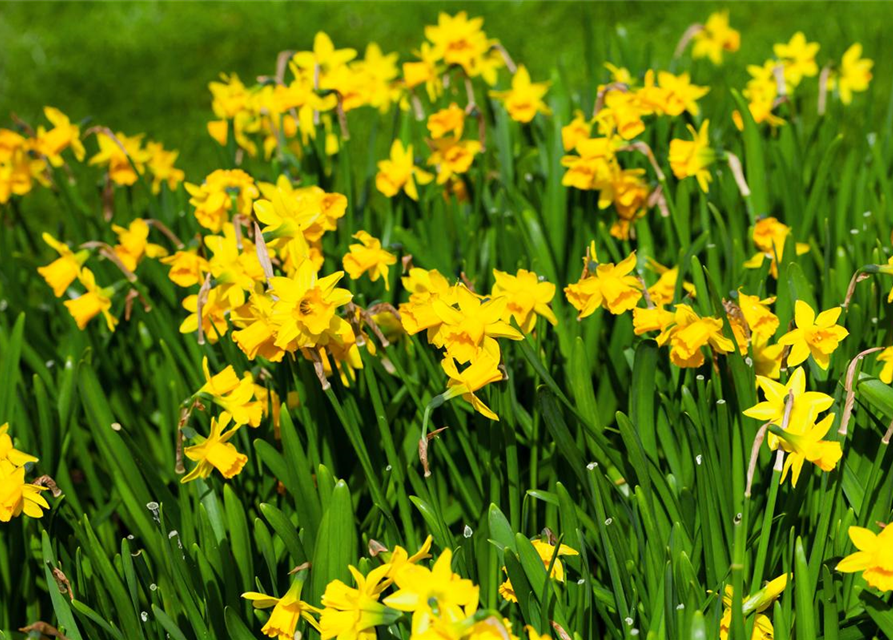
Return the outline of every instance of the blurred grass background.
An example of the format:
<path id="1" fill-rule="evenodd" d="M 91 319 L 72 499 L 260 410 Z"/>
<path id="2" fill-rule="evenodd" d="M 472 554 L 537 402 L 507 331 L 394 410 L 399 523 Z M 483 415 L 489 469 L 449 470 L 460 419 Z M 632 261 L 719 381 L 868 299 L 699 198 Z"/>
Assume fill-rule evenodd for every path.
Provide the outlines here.
<path id="1" fill-rule="evenodd" d="M 211 115 L 207 84 L 221 72 L 237 72 L 247 84 L 257 75 L 273 73 L 277 54 L 284 49 L 308 49 L 317 30 L 329 32 L 337 46 L 363 49 L 368 42 L 377 41 L 386 52 L 397 51 L 405 61 L 424 38 L 423 27 L 436 22 L 438 12 L 464 10 L 484 17 L 487 34 L 500 39 L 516 60 L 529 66 L 535 79 L 544 78 L 556 64 L 585 97 L 604 76 L 603 61 L 620 61 L 638 72 L 656 60 L 668 60 L 685 28 L 717 9 L 729 8 L 733 26 L 742 32 L 742 50 L 717 72 L 707 63 L 694 68 L 695 80 L 704 85 L 721 78 L 728 87 L 744 87 L 747 63 L 758 64 L 770 56 L 773 42 L 786 41 L 798 28 L 823 45 L 818 61 L 839 57 L 851 42 L 862 41 L 867 56 L 877 61 L 874 95 L 888 96 L 891 74 L 880 72 L 887 60 L 893 59 L 893 40 L 886 31 L 893 14 L 893 3 L 642 3 L 392 2 L 315 3 L 277 2 L 131 3 L 23 2 L 0 4 L 0 123 L 8 124 L 11 111 L 30 122 L 38 121 L 43 104 L 58 106 L 76 121 L 87 116 L 126 133 L 144 132 L 181 152 L 179 163 L 193 181 L 220 165 L 218 151 L 209 141 L 204 125 Z M 874 112 L 872 127 L 886 117 L 886 100 Z"/>

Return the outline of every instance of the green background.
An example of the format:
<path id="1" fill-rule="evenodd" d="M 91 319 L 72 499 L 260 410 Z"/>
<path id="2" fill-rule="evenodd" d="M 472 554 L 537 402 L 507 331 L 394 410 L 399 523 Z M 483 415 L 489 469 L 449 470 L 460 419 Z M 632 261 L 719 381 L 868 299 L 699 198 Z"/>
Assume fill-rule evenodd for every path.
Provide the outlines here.
<path id="1" fill-rule="evenodd" d="M 438 12 L 465 10 L 484 17 L 487 34 L 500 39 L 518 62 L 528 65 L 536 80 L 544 77 L 556 64 L 584 96 L 592 93 L 592 83 L 606 79 L 600 64 L 606 59 L 623 62 L 639 73 L 656 60 L 668 60 L 685 28 L 717 9 L 729 8 L 733 26 L 742 33 L 742 48 L 719 73 L 730 86 L 743 87 L 747 78 L 745 63 L 760 63 L 771 55 L 771 43 L 787 40 L 797 28 L 822 45 L 818 63 L 838 57 L 853 41 L 862 41 L 867 56 L 876 59 L 874 95 L 887 96 L 891 76 L 881 73 L 883 61 L 893 59 L 893 39 L 885 35 L 893 15 L 893 5 L 881 3 L 550 3 L 150 3 L 64 3 L 38 2 L 0 4 L 0 126 L 8 125 L 11 111 L 34 123 L 44 104 L 57 106 L 77 120 L 87 117 L 126 133 L 144 132 L 181 151 L 180 165 L 194 181 L 220 164 L 218 152 L 207 136 L 204 125 L 212 115 L 207 84 L 221 72 L 235 71 L 246 81 L 274 71 L 277 53 L 285 49 L 309 49 L 316 30 L 327 30 L 338 46 L 363 49 L 368 42 L 377 41 L 386 52 L 397 51 L 405 61 L 424 38 L 423 27 L 436 22 Z M 706 62 L 693 68 L 696 81 L 706 84 L 715 82 L 718 72 Z M 885 117 L 886 101 L 875 112 L 877 118 Z"/>

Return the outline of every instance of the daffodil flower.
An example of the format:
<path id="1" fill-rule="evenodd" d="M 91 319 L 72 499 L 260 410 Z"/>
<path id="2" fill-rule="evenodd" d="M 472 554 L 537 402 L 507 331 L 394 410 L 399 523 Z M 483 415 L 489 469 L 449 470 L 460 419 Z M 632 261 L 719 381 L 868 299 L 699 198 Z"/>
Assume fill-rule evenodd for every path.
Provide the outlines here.
<path id="1" fill-rule="evenodd" d="M 819 367 L 824 370 L 828 369 L 831 354 L 836 350 L 842 340 L 848 336 L 848 330 L 836 324 L 842 310 L 838 307 L 824 311 L 817 316 L 812 308 L 805 301 L 797 300 L 795 304 L 795 321 L 797 328 L 787 333 L 779 339 L 778 343 L 787 346 L 791 346 L 791 351 L 788 357 L 788 366 L 794 366 L 799 365 L 811 355 Z"/>
<path id="2" fill-rule="evenodd" d="M 215 467 L 225 479 L 230 479 L 241 472 L 248 459 L 246 455 L 239 453 L 233 444 L 227 442 L 239 430 L 239 424 L 226 431 L 232 417 L 224 411 L 219 418 L 211 418 L 211 432 L 207 439 L 198 435 L 199 443 L 184 449 L 184 454 L 191 460 L 198 462 L 195 468 L 181 479 L 181 483 L 186 483 L 199 478 L 207 478 Z"/>
<path id="3" fill-rule="evenodd" d="M 669 161 L 675 176 L 680 179 L 695 177 L 701 189 L 706 194 L 709 190 L 709 183 L 713 180 L 708 168 L 716 161 L 716 152 L 711 148 L 708 134 L 709 120 L 705 120 L 698 131 L 688 124 L 688 129 L 692 136 L 692 140 L 673 139 L 670 143 L 669 156 Z"/>
<path id="4" fill-rule="evenodd" d="M 301 600 L 301 593 L 306 577 L 307 570 L 302 570 L 297 574 L 288 591 L 280 598 L 256 592 L 247 592 L 242 594 L 242 598 L 251 601 L 253 607 L 257 609 L 265 609 L 273 607 L 270 617 L 261 630 L 265 636 L 279 640 L 294 640 L 296 629 L 299 621 L 303 618 L 315 631 L 320 631 L 320 626 L 312 614 L 318 614 L 320 610 Z"/>
<path id="5" fill-rule="evenodd" d="M 834 414 L 828 414 L 824 419 L 799 433 L 794 430 L 783 430 L 775 425 L 770 425 L 770 431 L 780 439 L 781 448 L 788 452 L 780 480 L 784 483 L 789 471 L 792 471 L 791 480 L 792 486 L 796 487 L 803 465 L 807 461 L 813 463 L 823 471 L 827 472 L 832 471 L 842 456 L 841 442 L 821 440 L 830 429 L 834 418 Z"/>
<path id="6" fill-rule="evenodd" d="M 383 160 L 378 163 L 379 171 L 376 176 L 376 188 L 388 198 L 394 197 L 402 190 L 413 200 L 418 201 L 418 193 L 417 184 L 428 184 L 435 176 L 414 165 L 413 154 L 413 148 L 411 144 L 405 147 L 400 140 L 394 140 L 391 147 L 389 159 Z"/>
<path id="7" fill-rule="evenodd" d="M 882 529 L 881 534 L 876 534 L 870 530 L 865 528 L 854 526 L 849 527 L 848 532 L 850 538 L 858 551 L 848 556 L 839 562 L 836 568 L 839 572 L 847 573 L 862 572 L 862 576 L 870 586 L 884 592 L 893 590 L 893 526 L 888 525 Z"/>
<path id="8" fill-rule="evenodd" d="M 14 446 L 11 437 L 8 432 L 9 427 L 9 423 L 4 423 L 0 428 L 0 463 L 7 462 L 16 467 L 21 467 L 29 463 L 34 463 L 38 461 L 38 458 L 18 450 Z"/>
<path id="9" fill-rule="evenodd" d="M 38 272 L 52 289 L 56 297 L 61 297 L 72 283 L 76 280 L 80 271 L 90 254 L 86 249 L 75 253 L 65 244 L 57 240 L 45 231 L 42 235 L 43 240 L 61 256 L 48 265 L 37 268 Z"/>
<path id="10" fill-rule="evenodd" d="M 449 378 L 447 390 L 443 395 L 443 400 L 448 400 L 454 397 L 460 396 L 471 404 L 475 410 L 491 420 L 498 421 L 498 416 L 474 394 L 488 384 L 502 380 L 504 376 L 498 367 L 499 363 L 498 359 L 488 352 L 482 352 L 469 366 L 460 372 L 453 357 L 449 356 L 441 362 L 441 366 Z"/>
<path id="11" fill-rule="evenodd" d="M 385 289 L 389 291 L 389 284 L 388 280 L 389 266 L 395 264 L 398 258 L 382 248 L 380 240 L 361 230 L 352 236 L 361 243 L 349 245 L 349 252 L 343 258 L 343 267 L 352 280 L 356 280 L 365 273 L 369 274 L 370 281 L 374 282 L 381 278 L 385 285 Z"/>

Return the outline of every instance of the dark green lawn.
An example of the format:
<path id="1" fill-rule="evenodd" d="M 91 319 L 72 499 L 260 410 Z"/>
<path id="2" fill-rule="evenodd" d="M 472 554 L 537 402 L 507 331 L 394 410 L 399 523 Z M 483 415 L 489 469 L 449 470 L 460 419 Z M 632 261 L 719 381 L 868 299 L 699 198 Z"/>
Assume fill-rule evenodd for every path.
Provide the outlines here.
<path id="1" fill-rule="evenodd" d="M 486 17 L 485 29 L 540 78 L 558 61 L 567 78 L 585 94 L 593 79 L 603 81 L 602 60 L 620 61 L 639 71 L 651 62 L 668 60 L 684 28 L 724 5 L 709 3 L 415 3 L 91 3 L 0 3 L 0 126 L 7 124 L 10 111 L 34 121 L 45 103 L 55 105 L 79 119 L 88 116 L 125 133 L 144 132 L 181 151 L 181 164 L 194 181 L 215 166 L 219 155 L 204 131 L 210 113 L 207 83 L 222 71 L 235 71 L 245 80 L 273 71 L 279 50 L 309 47 L 316 30 L 326 30 L 340 46 L 362 48 L 370 41 L 378 41 L 385 51 L 398 51 L 405 60 L 423 38 L 423 26 L 435 22 L 439 11 L 465 10 Z M 830 55 L 837 58 L 852 41 L 862 41 L 866 55 L 877 61 L 874 96 L 887 96 L 891 76 L 884 72 L 885 61 L 893 59 L 893 40 L 887 31 L 893 15 L 893 5 L 880 3 L 729 3 L 732 22 L 742 33 L 742 49 L 722 71 L 729 86 L 742 86 L 746 79 L 745 62 L 759 63 L 771 54 L 771 43 L 787 39 L 799 28 L 821 43 L 820 64 Z M 718 76 L 706 65 L 695 69 L 696 80 L 706 84 Z M 885 97 L 876 114 L 881 119 L 886 109 Z"/>

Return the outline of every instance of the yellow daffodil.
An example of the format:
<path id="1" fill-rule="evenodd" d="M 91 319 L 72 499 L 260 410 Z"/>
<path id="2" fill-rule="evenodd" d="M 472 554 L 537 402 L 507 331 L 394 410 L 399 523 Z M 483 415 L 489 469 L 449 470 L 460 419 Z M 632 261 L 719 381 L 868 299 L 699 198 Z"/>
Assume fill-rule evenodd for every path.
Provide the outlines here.
<path id="1" fill-rule="evenodd" d="M 161 143 L 153 142 L 147 142 L 146 151 L 150 156 L 147 162 L 147 166 L 153 177 L 152 188 L 153 193 L 157 194 L 161 192 L 162 185 L 166 183 L 171 191 L 176 190 L 177 186 L 184 181 L 185 177 L 184 171 L 175 167 L 179 152 L 175 150 L 166 150 Z"/>
<path id="2" fill-rule="evenodd" d="M 475 156 L 482 151 L 481 143 L 475 140 L 461 140 L 456 137 L 452 136 L 442 138 L 432 141 L 432 153 L 428 159 L 427 164 L 436 168 L 437 174 L 437 184 L 443 184 L 449 181 L 453 176 L 466 173 L 470 168 Z"/>
<path id="3" fill-rule="evenodd" d="M 14 446 L 12 439 L 8 432 L 9 427 L 9 423 L 4 423 L 0 428 L 0 463 L 7 462 L 16 467 L 20 467 L 30 463 L 38 462 L 38 458 L 18 450 Z"/>
<path id="4" fill-rule="evenodd" d="M 245 172 L 239 169 L 227 170 L 220 169 L 209 174 L 201 185 L 185 183 L 185 188 L 191 197 L 189 202 L 195 209 L 194 213 L 199 224 L 215 233 L 220 232 L 226 222 L 230 220 L 230 213 L 246 216 L 251 214 L 253 201 L 259 197 L 259 191 L 252 178 Z"/>
<path id="5" fill-rule="evenodd" d="M 451 103 L 449 107 L 440 110 L 430 115 L 427 120 L 427 126 L 432 139 L 436 140 L 448 136 L 453 136 L 460 139 L 464 131 L 464 127 L 466 115 L 465 111 L 455 103 Z"/>
<path id="6" fill-rule="evenodd" d="M 369 273 L 370 280 L 374 282 L 381 278 L 384 282 L 386 290 L 390 290 L 388 280 L 389 266 L 395 264 L 397 260 L 396 256 L 383 249 L 380 241 L 364 231 L 358 231 L 353 237 L 361 243 L 349 245 L 349 252 L 343 258 L 343 267 L 352 280 L 357 280 L 365 273 Z"/>
<path id="7" fill-rule="evenodd" d="M 620 169 L 618 165 L 613 164 L 609 182 L 600 186 L 601 192 L 599 199 L 600 208 L 609 198 L 614 207 L 617 217 L 610 229 L 611 236 L 623 240 L 630 240 L 630 231 L 634 222 L 646 214 L 651 189 L 643 178 L 645 174 L 645 169 Z"/>
<path id="8" fill-rule="evenodd" d="M 773 277 L 778 278 L 778 264 L 782 259 L 787 238 L 792 232 L 791 228 L 772 217 L 768 217 L 755 222 L 753 233 L 753 240 L 759 251 L 743 265 L 748 268 L 760 268 L 764 259 L 770 259 L 770 273 Z M 795 243 L 795 250 L 797 255 L 801 255 L 809 251 L 809 245 L 804 243 Z"/>
<path id="9" fill-rule="evenodd" d="M 574 111 L 574 119 L 568 124 L 562 127 L 562 144 L 565 152 L 569 152 L 574 149 L 579 141 L 590 137 L 592 128 L 592 122 L 586 119 L 584 113 L 580 110 Z"/>
<path id="10" fill-rule="evenodd" d="M 779 325 L 778 317 L 769 310 L 768 305 L 775 303 L 775 297 L 772 297 L 760 300 L 758 296 L 744 294 L 739 288 L 737 302 L 751 333 L 754 333 L 769 337 L 775 335 Z"/>
<path id="11" fill-rule="evenodd" d="M 221 337 L 226 335 L 229 327 L 227 317 L 230 310 L 230 305 L 227 298 L 220 293 L 220 287 L 215 287 L 208 292 L 207 299 L 201 309 L 201 318 L 203 335 L 210 344 L 216 344 Z M 199 326 L 198 307 L 198 295 L 193 294 L 183 300 L 182 307 L 190 313 L 183 321 L 179 328 L 179 333 L 192 333 L 197 331 Z"/>
<path id="12" fill-rule="evenodd" d="M 90 254 L 86 249 L 75 253 L 65 244 L 57 240 L 45 231 L 42 235 L 43 240 L 61 256 L 48 265 L 37 268 L 38 272 L 52 289 L 56 297 L 61 297 L 78 276 L 80 271 Z"/>
<path id="13" fill-rule="evenodd" d="M 562 185 L 576 188 L 582 190 L 591 190 L 602 189 L 608 186 L 611 182 L 614 171 L 614 153 L 617 147 L 616 141 L 611 137 L 589 138 L 577 138 L 574 149 L 578 155 L 566 155 L 561 160 L 561 164 L 568 169 L 562 179 Z M 610 205 L 613 199 L 606 193 L 604 198 L 599 200 L 599 207 L 604 208 Z"/>
<path id="14" fill-rule="evenodd" d="M 479 590 L 471 581 L 460 577 L 451 571 L 452 553 L 450 549 L 445 549 L 431 569 L 418 565 L 410 565 L 393 576 L 398 590 L 383 600 L 384 604 L 397 610 L 412 613 L 412 636 L 423 633 L 433 625 L 436 620 L 452 623 L 465 619 L 477 607 Z"/>
<path id="15" fill-rule="evenodd" d="M 782 430 L 773 424 L 770 428 L 777 437 L 778 435 L 781 448 L 788 452 L 780 480 L 782 483 L 786 479 L 788 472 L 792 470 L 791 480 L 792 486 L 796 487 L 804 462 L 808 461 L 816 465 L 823 471 L 827 472 L 832 471 L 842 456 L 842 450 L 840 442 L 821 440 L 830 429 L 834 419 L 834 414 L 829 414 L 819 422 L 808 427 L 799 433 L 792 429 Z"/>
<path id="16" fill-rule="evenodd" d="M 659 346 L 669 342 L 671 348 L 670 353 L 671 362 L 680 368 L 699 367 L 705 362 L 702 347 L 709 346 L 715 351 L 728 353 L 734 350 L 734 346 L 731 340 L 725 337 L 722 332 L 723 324 L 720 319 L 711 317 L 700 317 L 689 305 L 677 304 L 675 310 L 674 324 L 663 332 L 657 339 Z"/>
<path id="17" fill-rule="evenodd" d="M 818 68 L 815 57 L 821 46 L 817 43 L 809 43 L 803 32 L 797 31 L 787 44 L 781 43 L 774 45 L 773 49 L 776 57 L 782 62 L 784 69 L 784 77 L 786 81 L 792 88 L 796 88 L 804 77 L 815 77 L 818 73 Z"/>
<path id="18" fill-rule="evenodd" d="M 443 89 L 441 78 L 442 67 L 438 64 L 440 58 L 434 47 L 429 42 L 424 42 L 414 54 L 420 60 L 403 63 L 403 75 L 407 88 L 411 89 L 424 84 L 429 98 L 433 103 L 439 97 Z"/>
<path id="19" fill-rule="evenodd" d="M 521 269 L 514 276 L 507 273 L 494 269 L 493 273 L 495 280 L 492 291 L 493 297 L 505 296 L 507 300 L 503 320 L 508 322 L 510 318 L 514 318 L 523 333 L 529 333 L 534 328 L 537 316 L 543 316 L 552 326 L 557 325 L 557 319 L 549 305 L 554 297 L 555 293 L 555 285 L 540 279 L 534 272 Z"/>
<path id="20" fill-rule="evenodd" d="M 353 566 L 348 567 L 356 584 L 355 588 L 349 587 L 340 580 L 334 580 L 328 584 L 322 597 L 323 608 L 319 622 L 322 640 L 334 638 L 338 640 L 373 640 L 376 636 L 374 627 L 393 623 L 400 614 L 379 602 L 379 596 L 388 583 L 382 583 L 391 568 L 386 564 L 374 569 L 365 577 Z"/>
<path id="21" fill-rule="evenodd" d="M 561 556 L 575 556 L 579 555 L 577 551 L 561 543 L 557 550 L 557 556 L 551 570 L 550 577 L 559 582 L 565 582 L 565 577 L 564 565 L 560 559 Z M 532 540 L 532 545 L 537 552 L 544 565 L 547 570 L 556 552 L 556 546 L 540 539 Z M 499 593 L 506 600 L 510 602 L 516 602 L 518 601 L 510 580 L 506 579 L 499 587 Z"/>
<path id="22" fill-rule="evenodd" d="M 425 36 L 433 45 L 433 56 L 449 65 L 458 65 L 471 77 L 483 76 L 488 83 L 492 85 L 492 74 L 487 73 L 494 60 L 489 59 L 488 53 L 495 41 L 488 39 L 482 29 L 483 21 L 480 17 L 469 19 L 465 11 L 460 11 L 454 16 L 440 12 L 437 25 L 425 26 Z"/>
<path id="23" fill-rule="evenodd" d="M 323 346 L 338 333 L 338 329 L 345 320 L 336 315 L 337 308 L 347 304 L 352 299 L 352 295 L 348 290 L 335 287 L 344 274 L 340 271 L 320 279 L 310 261 L 305 261 L 299 267 L 293 278 L 275 277 L 271 279 L 272 294 L 278 298 L 274 304 L 271 320 L 276 328 L 277 335 L 275 343 L 277 347 L 292 351 L 296 348 Z"/>
<path id="24" fill-rule="evenodd" d="M 812 308 L 805 301 L 797 300 L 795 304 L 795 323 L 797 328 L 787 333 L 780 338 L 778 344 L 792 347 L 787 360 L 789 366 L 796 366 L 803 362 L 811 355 L 818 366 L 826 371 L 829 365 L 830 356 L 837 348 L 842 340 L 848 336 L 848 330 L 836 324 L 842 309 L 837 307 L 824 311 L 817 316 Z"/>
<path id="25" fill-rule="evenodd" d="M 491 420 L 499 421 L 499 417 L 474 394 L 486 385 L 503 379 L 503 373 L 498 369 L 499 362 L 498 357 L 489 351 L 484 351 L 467 367 L 460 372 L 453 357 L 449 356 L 442 361 L 442 368 L 449 378 L 447 391 L 443 395 L 445 400 L 460 396 L 471 404 L 475 410 Z"/>
<path id="26" fill-rule="evenodd" d="M 871 70 L 874 64 L 872 60 L 862 57 L 862 46 L 859 42 L 849 47 L 843 56 L 838 72 L 833 77 L 832 88 L 836 87 L 844 105 L 849 105 L 852 101 L 853 93 L 866 91 L 873 76 Z"/>
<path id="27" fill-rule="evenodd" d="M 46 500 L 40 495 L 47 488 L 25 483 L 25 476 L 26 470 L 24 466 L 16 466 L 7 460 L 0 460 L 0 522 L 9 522 L 13 517 L 17 517 L 23 513 L 27 516 L 33 518 L 41 518 L 44 510 L 50 508 Z"/>
<path id="28" fill-rule="evenodd" d="M 249 600 L 254 608 L 259 609 L 274 608 L 268 620 L 261 630 L 265 636 L 279 640 L 294 640 L 296 629 L 299 621 L 303 618 L 316 632 L 320 630 L 319 624 L 312 614 L 318 614 L 320 610 L 301 600 L 301 593 L 306 577 L 306 570 L 302 570 L 297 575 L 286 594 L 280 598 L 255 592 L 247 592 L 242 594 L 243 598 Z"/>
<path id="29" fill-rule="evenodd" d="M 780 376 L 782 360 L 785 348 L 784 345 L 776 344 L 769 345 L 770 336 L 758 333 L 752 333 L 751 338 L 751 346 L 753 357 L 753 365 L 754 371 L 757 376 L 762 376 L 774 380 L 778 380 Z"/>
<path id="30" fill-rule="evenodd" d="M 603 305 L 611 313 L 617 315 L 633 309 L 642 297 L 642 286 L 638 278 L 630 274 L 634 271 L 636 264 L 635 251 L 618 263 L 599 263 L 594 272 L 576 283 L 570 284 L 564 289 L 567 299 L 579 312 L 578 319 L 586 318 Z"/>
<path id="31" fill-rule="evenodd" d="M 721 65 L 724 52 L 734 53 L 740 48 L 740 35 L 738 31 L 730 27 L 728 11 L 713 12 L 708 18 L 703 29 L 697 32 L 693 37 L 694 43 L 692 54 L 695 59 L 708 57 L 714 65 Z"/>
<path id="32" fill-rule="evenodd" d="M 756 613 L 751 640 L 772 640 L 774 636 L 774 629 L 771 621 L 764 613 L 775 601 L 787 586 L 787 575 L 785 574 L 769 582 L 758 592 L 745 598 L 742 606 L 744 617 Z M 724 612 L 720 624 L 720 640 L 728 640 L 732 617 L 733 588 L 727 584 L 723 598 Z"/>
<path id="33" fill-rule="evenodd" d="M 231 416 L 225 412 L 218 418 L 211 418 L 211 432 L 207 439 L 197 435 L 198 444 L 184 448 L 184 453 L 189 459 L 198 463 L 195 468 L 181 479 L 181 483 L 186 483 L 199 478 L 208 478 L 215 467 L 225 479 L 230 479 L 241 472 L 248 459 L 246 455 L 239 453 L 235 446 L 227 441 L 239 430 L 239 425 L 235 425 L 226 432 L 226 427 L 230 424 Z"/>
<path id="34" fill-rule="evenodd" d="M 548 82 L 536 83 L 532 82 L 528 71 L 524 65 L 520 65 L 513 76 L 511 89 L 504 91 L 491 91 L 489 95 L 503 102 L 506 109 L 513 120 L 523 123 L 530 123 L 538 112 L 547 116 L 552 112 L 543 100 L 549 86 Z"/>
<path id="35" fill-rule="evenodd" d="M 670 116 L 677 116 L 687 112 L 693 116 L 698 116 L 700 112 L 696 102 L 710 91 L 709 87 L 705 87 L 692 84 L 688 73 L 683 73 L 678 76 L 666 71 L 662 71 L 657 74 L 658 85 L 663 91 L 662 112 Z"/>
<path id="36" fill-rule="evenodd" d="M 78 161 L 83 161 L 86 152 L 80 137 L 80 126 L 72 124 L 69 118 L 58 109 L 47 106 L 44 110 L 44 115 L 54 128 L 47 130 L 42 126 L 38 127 L 33 143 L 34 150 L 40 155 L 44 157 L 55 167 L 60 167 L 64 163 L 61 153 L 70 147 Z"/>
<path id="37" fill-rule="evenodd" d="M 485 301 L 463 286 L 459 286 L 456 290 L 457 308 L 450 305 L 440 297 L 432 301 L 432 306 L 442 323 L 434 339 L 435 345 L 446 349 L 448 355 L 453 357 L 461 364 L 465 364 L 476 359 L 482 350 L 497 354 L 498 350 L 495 339 L 504 338 L 515 340 L 523 340 L 523 335 L 509 324 L 502 320 L 508 301 L 505 297 L 491 298 Z"/>
<path id="38" fill-rule="evenodd" d="M 376 176 L 376 186 L 381 193 L 390 198 L 395 196 L 402 190 L 413 200 L 418 200 L 418 192 L 416 184 L 428 184 L 433 179 L 433 175 L 415 166 L 413 158 L 413 148 L 411 144 L 405 147 L 400 140 L 394 140 L 390 153 L 390 158 L 379 162 L 378 166 L 379 170 Z"/>
<path id="39" fill-rule="evenodd" d="M 429 270 L 418 268 L 410 268 L 409 275 L 402 278 L 403 287 L 410 293 L 409 301 L 399 306 L 401 324 L 408 334 L 413 335 L 423 330 L 435 330 L 441 325 L 442 321 L 435 311 L 433 305 L 434 299 L 443 298 L 446 305 L 456 305 L 456 287 L 451 286 L 445 277 L 435 269 Z"/>
<path id="40" fill-rule="evenodd" d="M 645 124 L 642 118 L 647 112 L 642 106 L 640 97 L 633 92 L 616 89 L 610 89 L 604 95 L 604 106 L 595 116 L 599 131 L 604 136 L 613 137 L 615 134 L 624 140 L 632 140 L 645 131 Z"/>
<path id="41" fill-rule="evenodd" d="M 834 398 L 821 392 L 806 391 L 806 377 L 803 369 L 799 366 L 791 374 L 786 384 L 782 384 L 762 375 L 757 375 L 757 384 L 764 394 L 764 400 L 744 411 L 743 415 L 779 426 L 783 426 L 788 396 L 792 396 L 792 406 L 787 429 L 795 433 L 804 433 L 809 426 L 814 424 L 819 414 L 831 407 Z M 770 449 L 775 450 L 779 443 L 776 436 L 770 432 L 767 439 Z"/>
<path id="42" fill-rule="evenodd" d="M 272 321 L 273 310 L 275 301 L 273 297 L 265 293 L 253 292 L 247 304 L 233 311 L 232 315 L 233 323 L 239 330 L 234 331 L 232 336 L 233 340 L 246 355 L 249 360 L 254 360 L 258 355 L 272 362 L 280 362 L 285 354 L 285 350 L 275 345 L 276 337 L 276 328 Z"/>
<path id="43" fill-rule="evenodd" d="M 248 424 L 253 427 L 259 426 L 263 410 L 261 402 L 254 401 L 255 391 L 254 377 L 251 373 L 246 371 L 240 380 L 231 364 L 218 373 L 211 376 L 207 356 L 202 361 L 202 368 L 207 382 L 199 389 L 199 393 L 207 393 L 214 402 L 224 409 L 233 419 L 236 425 Z"/>
<path id="44" fill-rule="evenodd" d="M 662 332 L 675 321 L 675 313 L 671 311 L 664 309 L 662 304 L 651 308 L 637 307 L 632 310 L 633 314 L 633 325 L 635 335 L 641 335 L 653 331 L 658 331 Z"/>
<path id="45" fill-rule="evenodd" d="M 708 134 L 709 120 L 705 120 L 698 131 L 688 124 L 688 129 L 692 136 L 692 140 L 673 139 L 670 143 L 669 159 L 671 167 L 675 176 L 680 179 L 695 176 L 702 191 L 707 193 L 712 179 L 709 169 L 716 159 L 716 152 L 711 148 Z"/>
<path id="46" fill-rule="evenodd" d="M 650 257 L 646 263 L 648 269 L 658 274 L 659 278 L 655 284 L 648 288 L 648 294 L 654 304 L 658 306 L 671 303 L 675 295 L 675 291 L 678 278 L 679 270 L 678 266 L 670 268 L 660 264 Z M 695 297 L 695 288 L 692 283 L 685 281 L 682 286 L 684 293 L 691 297 Z"/>
<path id="47" fill-rule="evenodd" d="M 848 532 L 850 538 L 858 551 L 848 556 L 839 562 L 836 569 L 844 573 L 862 572 L 862 576 L 870 586 L 884 592 L 893 590 L 893 526 L 887 525 L 882 530 L 880 534 L 876 534 L 870 530 L 861 527 L 853 526 L 849 527 Z"/>
<path id="48" fill-rule="evenodd" d="M 202 283 L 204 276 L 209 270 L 209 262 L 194 249 L 188 250 L 180 250 L 169 256 L 162 258 L 160 262 L 171 267 L 168 276 L 171 281 L 180 287 L 187 288 Z"/>
<path id="49" fill-rule="evenodd" d="M 139 263 L 144 256 L 150 258 L 159 258 L 167 255 L 166 249 L 159 245 L 148 242 L 149 226 L 145 220 L 138 218 L 131 222 L 127 228 L 112 224 L 112 230 L 118 235 L 118 243 L 114 248 L 114 252 L 124 266 L 131 271 L 135 271 Z"/>
<path id="50" fill-rule="evenodd" d="M 142 146 L 143 133 L 129 137 L 120 132 L 116 133 L 114 139 L 105 133 L 101 132 L 96 135 L 100 151 L 89 160 L 89 165 L 100 165 L 107 166 L 110 179 L 117 185 L 128 186 L 135 184 L 144 170 L 145 165 L 150 159 L 150 155 Z"/>
<path id="51" fill-rule="evenodd" d="M 77 276 L 79 281 L 87 291 L 76 298 L 63 302 L 76 322 L 79 329 L 83 330 L 91 319 L 101 313 L 105 320 L 109 331 L 114 331 L 118 321 L 110 312 L 113 288 L 101 288 L 96 284 L 94 274 L 88 268 L 82 268 Z"/>

